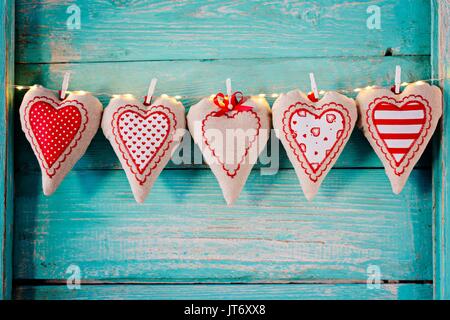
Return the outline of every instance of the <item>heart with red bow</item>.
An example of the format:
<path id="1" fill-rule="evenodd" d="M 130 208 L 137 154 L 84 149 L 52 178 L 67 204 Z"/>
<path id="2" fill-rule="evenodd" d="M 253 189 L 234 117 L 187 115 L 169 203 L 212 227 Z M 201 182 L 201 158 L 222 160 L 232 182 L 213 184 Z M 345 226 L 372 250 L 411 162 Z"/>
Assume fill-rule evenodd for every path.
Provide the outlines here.
<path id="1" fill-rule="evenodd" d="M 235 92 L 229 97 L 220 92 L 212 98 L 205 98 L 190 108 L 187 118 L 188 126 L 195 143 L 199 146 L 204 158 L 218 181 L 227 204 L 232 205 L 239 196 L 252 169 L 259 155 L 266 145 L 270 132 L 270 108 L 265 98 L 253 97 L 244 97 L 241 92 Z"/>
<path id="2" fill-rule="evenodd" d="M 102 106 L 99 100 L 86 92 L 72 92 L 65 100 L 60 100 L 52 91 L 40 86 L 33 86 L 24 96 L 20 109 L 20 115 L 22 128 L 38 160 L 42 173 L 43 190 L 45 195 L 51 195 L 57 188 L 66 175 L 83 155 L 99 127 L 102 111 Z"/>
<path id="3" fill-rule="evenodd" d="M 214 104 L 220 109 L 214 114 L 215 117 L 219 117 L 231 111 L 251 111 L 253 106 L 245 106 L 244 104 L 247 99 L 243 96 L 242 92 L 238 92 L 234 92 L 231 96 L 231 98 L 226 95 L 222 93 L 219 93 L 214 96 L 213 100 Z"/>

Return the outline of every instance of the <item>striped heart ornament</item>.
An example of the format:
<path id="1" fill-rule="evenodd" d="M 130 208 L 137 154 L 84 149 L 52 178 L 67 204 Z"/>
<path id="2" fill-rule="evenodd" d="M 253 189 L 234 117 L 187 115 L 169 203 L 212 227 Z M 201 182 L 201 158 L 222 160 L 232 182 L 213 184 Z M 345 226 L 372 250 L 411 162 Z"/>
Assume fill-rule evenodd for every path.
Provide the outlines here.
<path id="1" fill-rule="evenodd" d="M 360 110 L 361 122 L 366 137 L 384 164 L 387 173 L 391 181 L 394 193 L 400 193 L 411 171 L 421 156 L 435 129 L 442 112 L 441 93 L 439 88 L 421 83 L 407 86 L 402 94 L 397 95 L 388 90 L 382 89 L 365 89 L 357 98 L 358 106 Z"/>
<path id="2" fill-rule="evenodd" d="M 431 108 L 426 100 L 419 96 L 407 96 L 400 104 L 392 98 L 385 97 L 375 100 L 367 111 L 369 114 L 367 117 L 369 128 L 373 138 L 376 139 L 385 154 L 386 158 L 390 161 L 392 167 L 397 175 L 401 175 L 404 171 L 409 161 L 423 142 L 428 130 L 430 126 L 431 114 Z"/>

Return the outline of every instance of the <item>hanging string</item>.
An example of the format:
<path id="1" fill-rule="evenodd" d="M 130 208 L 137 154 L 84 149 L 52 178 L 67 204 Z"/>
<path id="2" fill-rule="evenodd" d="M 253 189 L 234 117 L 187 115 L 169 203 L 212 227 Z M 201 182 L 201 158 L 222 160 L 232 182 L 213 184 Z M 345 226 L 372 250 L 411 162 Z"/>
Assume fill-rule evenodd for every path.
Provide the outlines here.
<path id="1" fill-rule="evenodd" d="M 357 93 L 366 88 L 377 87 L 370 85 L 365 87 L 350 88 L 331 90 L 320 90 L 318 95 L 324 95 L 326 92 L 331 91 L 340 93 L 345 94 Z M 122 95 L 120 94 L 108 92 L 89 92 L 96 96 L 116 97 L 123 96 L 127 96 L 131 97 L 134 95 L 126 94 Z M 273 98 L 277 98 L 281 93 L 260 93 L 262 92 L 254 94 L 245 94 L 248 96 L 257 96 L 263 98 L 268 97 Z M 171 96 L 177 100 L 186 99 L 200 99 L 205 96 L 194 96 L 180 95 Z M 445 80 L 450 79 L 448 76 L 443 78 L 438 78 L 422 79 L 415 82 L 423 82 L 441 81 Z M 13 85 L 14 88 L 19 91 L 24 90 L 28 90 L 34 86 L 20 85 Z M 403 82 L 400 86 L 404 87 L 414 82 Z M 82 91 L 76 90 L 69 91 L 68 89 L 67 93 L 81 92 Z M 59 94 L 59 90 L 49 89 L 49 90 Z M 162 94 L 161 97 L 170 97 L 166 94 Z M 145 99 L 146 96 L 136 97 L 137 98 Z M 214 95 L 211 96 L 214 97 Z"/>

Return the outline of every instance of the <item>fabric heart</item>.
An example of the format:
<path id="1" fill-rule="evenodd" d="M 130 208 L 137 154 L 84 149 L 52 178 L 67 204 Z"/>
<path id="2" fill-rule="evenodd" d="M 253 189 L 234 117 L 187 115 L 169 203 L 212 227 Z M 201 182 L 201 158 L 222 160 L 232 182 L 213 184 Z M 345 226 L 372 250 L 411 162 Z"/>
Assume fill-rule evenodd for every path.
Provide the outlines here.
<path id="1" fill-rule="evenodd" d="M 237 105 L 239 110 L 234 109 L 230 111 L 219 109 L 212 98 L 205 98 L 195 105 L 191 107 L 187 116 L 188 126 L 195 143 L 199 146 L 205 160 L 218 180 L 227 204 L 232 205 L 238 197 L 259 155 L 263 150 L 267 142 L 270 132 L 270 108 L 266 100 L 262 98 L 251 97 Z"/>
<path id="2" fill-rule="evenodd" d="M 442 114 L 442 104 L 441 100 L 442 94 L 438 87 L 419 82 L 407 86 L 401 94 L 397 95 L 387 89 L 377 88 L 365 89 L 358 95 L 357 100 L 361 116 L 361 124 L 365 135 L 383 163 L 392 186 L 394 193 L 400 193 L 404 186 L 414 166 L 420 158 L 433 133 Z"/>
<path id="3" fill-rule="evenodd" d="M 72 93 L 64 100 L 60 102 L 53 92 L 40 86 L 33 86 L 24 97 L 20 109 L 22 129 L 31 145 L 41 167 L 44 194 L 49 195 L 54 192 L 64 177 L 84 153 L 98 129 L 102 111 L 102 106 L 98 99 L 86 93 Z"/>
<path id="4" fill-rule="evenodd" d="M 159 98 L 154 105 L 146 106 L 135 99 L 113 98 L 105 110 L 102 126 L 105 135 L 109 140 L 125 171 L 135 198 L 137 202 L 143 202 L 150 191 L 155 181 L 170 159 L 172 152 L 179 144 L 183 135 L 185 126 L 184 107 L 181 103 L 171 98 Z"/>
<path id="5" fill-rule="evenodd" d="M 151 111 L 144 112 L 140 110 L 130 110 L 126 108 L 122 113 L 118 112 L 117 117 L 117 132 L 123 146 L 129 155 L 137 172 L 142 175 L 145 170 L 155 157 L 160 158 L 171 144 L 165 143 L 171 132 L 171 120 L 168 115 L 172 116 L 170 109 L 159 108 L 155 108 Z M 137 176 L 138 181 L 141 176 Z M 145 179 L 140 182 L 144 183 Z"/>
<path id="6" fill-rule="evenodd" d="M 235 177 L 249 150 L 255 142 L 259 133 L 261 126 L 261 122 L 259 116 L 253 111 L 233 111 L 220 117 L 215 116 L 215 111 L 208 114 L 205 118 L 202 124 L 202 133 L 204 141 L 217 161 L 221 164 L 223 169 L 230 178 Z M 240 136 L 226 135 L 222 139 L 218 139 L 215 134 L 215 128 L 222 127 L 240 134 Z M 226 152 L 227 146 L 233 143 L 233 139 L 239 139 L 242 143 L 236 144 L 236 148 L 233 148 Z M 247 124 L 247 130 L 242 130 L 242 124 Z"/>
<path id="7" fill-rule="evenodd" d="M 74 101 L 67 101 L 59 105 L 54 101 L 38 99 L 31 103 L 29 110 L 29 120 L 30 128 L 36 140 L 46 165 L 51 168 L 64 152 L 70 152 L 72 148 L 80 137 L 85 128 L 86 121 L 86 117 L 82 117 L 81 112 L 86 113 L 84 105 L 74 106 L 78 103 Z M 51 177 L 55 172 L 46 171 Z"/>
<path id="8" fill-rule="evenodd" d="M 370 131 L 378 137 L 387 152 L 395 163 L 395 170 L 398 175 L 405 169 L 401 164 L 411 149 L 422 140 L 428 129 L 425 125 L 430 120 L 431 114 L 431 108 L 418 100 L 409 101 L 402 105 L 398 106 L 394 103 L 386 101 L 375 102 L 374 106 L 368 119 L 372 120 L 368 122 Z"/>
<path id="9" fill-rule="evenodd" d="M 356 122 L 357 112 L 355 104 L 353 100 L 334 92 L 328 92 L 319 102 L 313 102 L 302 92 L 297 90 L 281 95 L 275 102 L 273 108 L 273 124 L 282 143 L 286 150 L 287 154 L 295 169 L 304 193 L 308 200 L 312 199 L 318 191 L 323 180 L 341 153 L 350 136 Z"/>
<path id="10" fill-rule="evenodd" d="M 309 175 L 312 181 L 317 181 L 316 173 L 326 162 L 327 158 L 330 154 L 336 148 L 338 143 L 343 139 L 342 134 L 345 128 L 348 130 L 348 125 L 346 127 L 346 122 L 348 123 L 348 116 L 339 110 L 333 109 L 329 109 L 322 112 L 311 112 L 300 104 L 291 107 L 297 109 L 290 115 L 290 121 L 286 127 L 286 134 L 291 134 L 298 146 L 306 162 L 314 174 Z M 324 107 L 335 107 L 329 104 Z M 328 120 L 335 119 L 332 121 Z"/>

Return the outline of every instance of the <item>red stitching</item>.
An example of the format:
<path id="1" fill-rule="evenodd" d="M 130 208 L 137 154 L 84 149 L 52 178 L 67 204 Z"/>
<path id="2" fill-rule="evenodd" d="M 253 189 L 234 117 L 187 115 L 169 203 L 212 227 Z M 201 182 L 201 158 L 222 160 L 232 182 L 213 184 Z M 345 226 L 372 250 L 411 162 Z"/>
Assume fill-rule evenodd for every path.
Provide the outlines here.
<path id="1" fill-rule="evenodd" d="M 432 118 L 432 111 L 428 101 L 420 95 L 409 95 L 398 101 L 394 98 L 386 96 L 376 98 L 370 103 L 366 112 L 366 122 L 368 130 L 376 144 L 378 146 L 396 175 L 400 176 L 404 173 L 406 168 L 410 165 L 411 160 L 419 150 L 423 143 L 431 126 Z M 410 99 L 411 98 L 421 100 L 420 103 L 425 107 L 426 123 L 421 127 L 420 135 L 414 142 L 410 149 L 397 164 L 396 160 L 388 150 L 388 148 L 384 140 L 379 137 L 380 133 L 373 123 L 373 114 L 378 104 L 386 101 L 387 100 L 398 108 L 401 109 L 397 104 L 403 104 L 405 100 Z M 406 159 L 407 162 L 401 166 L 399 165 Z M 414 103 L 414 100 L 410 101 Z"/>
<path id="2" fill-rule="evenodd" d="M 152 161 L 163 146 L 164 145 L 167 138 L 171 132 L 170 124 L 170 120 L 168 116 L 164 113 L 159 111 L 154 111 L 156 112 L 151 112 L 144 116 L 144 120 L 147 120 L 147 118 L 155 114 L 160 114 L 164 116 L 167 120 L 169 123 L 169 127 L 167 133 L 168 134 L 164 136 L 164 138 L 162 142 L 156 150 L 156 151 L 144 167 L 144 168 L 140 169 L 139 165 L 136 162 L 128 147 L 126 147 L 126 143 L 122 134 L 121 130 L 118 130 L 119 136 L 127 151 L 136 168 L 140 174 L 144 174 L 143 173 L 150 163 Z M 128 112 L 136 114 L 142 117 L 142 115 L 135 111 L 130 110 L 126 110 L 119 114 L 118 117 L 117 121 L 119 120 L 121 116 Z"/>
<path id="3" fill-rule="evenodd" d="M 234 173 L 225 167 L 225 165 L 216 154 L 216 152 L 212 146 L 208 142 L 205 135 L 205 125 L 208 118 L 213 117 L 219 112 L 214 111 L 206 115 L 202 122 L 202 135 L 204 143 L 206 144 L 212 153 L 212 154 L 222 166 L 222 168 L 230 178 L 234 178 L 237 174 L 240 169 L 243 162 L 249 151 L 259 134 L 259 131 L 261 127 L 261 123 L 260 118 L 257 113 L 251 110 L 246 111 L 232 111 L 232 116 L 228 113 L 224 114 L 227 118 L 232 119 L 237 115 L 242 112 L 248 112 L 252 114 L 257 119 L 258 125 L 256 129 L 256 133 L 251 141 L 249 141 L 249 146 L 245 150 L 244 154 L 239 162 L 237 167 L 234 171 Z"/>
<path id="4" fill-rule="evenodd" d="M 41 165 L 44 169 L 49 178 L 52 178 L 60 168 L 67 158 L 78 145 L 79 140 L 82 138 L 82 135 L 86 128 L 89 121 L 88 112 L 85 106 L 80 102 L 76 100 L 64 100 L 60 103 L 46 96 L 37 96 L 29 101 L 24 110 L 24 122 L 27 135 L 26 135 L 32 147 L 35 154 L 36 154 Z M 35 103 L 42 102 L 40 101 L 46 102 L 56 109 L 61 109 L 67 106 L 73 106 L 80 109 L 81 119 L 85 120 L 80 126 L 75 136 L 70 143 L 64 150 L 62 154 L 58 158 L 53 165 L 49 167 L 36 140 L 35 135 L 31 126 L 29 123 L 29 110 Z"/>
<path id="5" fill-rule="evenodd" d="M 162 105 L 154 106 L 147 110 L 143 110 L 135 105 L 126 105 L 118 108 L 114 113 L 111 121 L 111 125 L 114 131 L 117 131 L 118 134 L 114 134 L 114 139 L 119 148 L 119 150 L 128 167 L 134 175 L 137 181 L 142 185 L 146 182 L 147 178 L 151 175 L 153 170 L 157 167 L 166 153 L 173 141 L 174 131 L 176 131 L 177 122 L 175 114 L 168 108 Z M 163 142 L 157 150 L 152 158 L 145 166 L 143 170 L 139 170 L 138 166 L 131 155 L 129 149 L 124 142 L 120 132 L 118 123 L 120 116 L 127 112 L 133 112 L 146 119 L 150 116 L 156 113 L 164 114 L 168 118 L 169 126 L 168 133 Z M 148 168 L 150 164 L 157 156 L 157 159 L 150 168 Z M 155 109 L 162 109 L 167 112 L 167 114 L 161 111 Z M 144 176 L 143 180 L 139 176 L 139 174 Z M 158 154 L 162 149 L 162 152 L 159 156 Z M 168 138 L 169 134 L 171 137 L 169 141 Z"/>
<path id="6" fill-rule="evenodd" d="M 351 121 L 348 110 L 341 104 L 337 104 L 333 102 L 318 107 L 301 102 L 297 102 L 291 105 L 284 113 L 283 120 L 283 131 L 285 135 L 285 138 L 301 166 L 311 181 L 316 182 L 327 169 L 331 162 L 334 160 L 341 149 L 348 136 L 351 129 Z M 316 115 L 307 108 L 319 111 L 323 110 L 319 117 L 320 117 L 325 113 L 329 111 L 336 111 L 340 113 L 344 122 L 343 134 L 339 137 L 333 145 L 327 157 L 326 155 L 315 171 L 301 150 L 299 145 L 293 134 L 294 132 L 290 126 L 291 118 L 295 113 L 299 112 L 303 107 L 307 112 Z M 329 106 L 335 106 L 335 108 L 325 108 Z M 343 108 L 341 110 L 334 109 L 337 107 Z"/>

